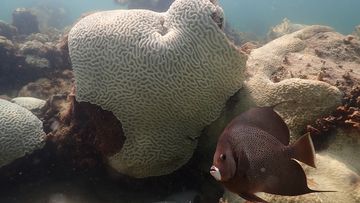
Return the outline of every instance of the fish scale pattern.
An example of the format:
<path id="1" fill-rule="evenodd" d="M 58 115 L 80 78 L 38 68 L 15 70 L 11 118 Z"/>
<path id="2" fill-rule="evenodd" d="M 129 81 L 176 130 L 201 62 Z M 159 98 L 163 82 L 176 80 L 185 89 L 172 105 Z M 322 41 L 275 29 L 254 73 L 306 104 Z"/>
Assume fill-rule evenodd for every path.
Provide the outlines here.
<path id="1" fill-rule="evenodd" d="M 0 99 L 0 167 L 10 163 L 14 160 L 34 151 L 34 150 L 38 149 L 44 145 L 44 141 L 45 135 L 42 128 L 42 122 L 34 115 L 26 109 L 16 104 Z"/>
<path id="2" fill-rule="evenodd" d="M 86 17 L 79 21 L 71 30 L 69 34 L 69 49 L 75 77 L 77 91 L 76 96 L 77 100 L 89 102 L 112 112 L 122 123 L 126 139 L 123 148 L 117 153 L 109 158 L 110 165 L 118 171 L 125 174 L 136 177 L 158 176 L 170 173 L 184 164 L 190 159 L 197 144 L 194 138 L 200 135 L 202 129 L 219 116 L 228 98 L 241 88 L 246 57 L 240 53 L 230 44 L 222 31 L 211 16 L 216 15 L 223 17 L 222 9 L 208 0 L 176 0 L 166 13 L 160 13 L 144 10 L 120 10 L 99 12 Z"/>

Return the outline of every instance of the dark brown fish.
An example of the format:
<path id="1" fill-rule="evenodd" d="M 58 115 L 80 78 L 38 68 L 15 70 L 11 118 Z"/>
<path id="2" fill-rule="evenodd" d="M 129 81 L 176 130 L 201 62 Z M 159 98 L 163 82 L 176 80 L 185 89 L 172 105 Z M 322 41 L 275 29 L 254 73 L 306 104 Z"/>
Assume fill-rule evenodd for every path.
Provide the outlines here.
<path id="1" fill-rule="evenodd" d="M 247 200 L 255 202 L 267 202 L 254 194 L 257 192 L 264 192 L 272 194 L 281 195 L 292 196 L 315 192 L 321 192 L 308 188 L 306 176 L 301 166 L 293 158 L 315 168 L 315 152 L 313 144 L 309 134 L 303 136 L 292 145 L 289 145 L 289 131 L 287 126 L 280 116 L 274 111 L 273 107 L 262 107 L 252 108 L 233 119 L 223 132 L 219 139 L 213 161 L 213 165 L 210 170 L 211 175 L 225 186 L 230 191 L 237 194 Z"/>

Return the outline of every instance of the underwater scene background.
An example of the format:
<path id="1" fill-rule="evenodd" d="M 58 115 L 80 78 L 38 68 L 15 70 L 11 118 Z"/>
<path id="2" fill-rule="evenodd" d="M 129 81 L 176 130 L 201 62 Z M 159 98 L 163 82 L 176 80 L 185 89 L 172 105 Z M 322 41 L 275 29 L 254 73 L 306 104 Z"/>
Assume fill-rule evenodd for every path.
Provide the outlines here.
<path id="1" fill-rule="evenodd" d="M 297 202 L 360 202 L 360 1 L 354 0 L 148 0 L 0 0 L 0 203 L 190 203 Z"/>
<path id="2" fill-rule="evenodd" d="M 244 32 L 248 32 L 259 35 L 265 35 L 269 28 L 279 23 L 282 19 L 287 18 L 296 23 L 305 24 L 318 24 L 331 26 L 343 34 L 348 34 L 352 32 L 355 26 L 359 23 L 360 16 L 358 9 L 360 6 L 360 2 L 356 0 L 346 0 L 342 1 L 334 0 L 319 0 L 315 1 L 303 0 L 294 1 L 280 0 L 255 0 L 257 1 L 245 0 L 238 1 L 232 0 L 220 0 L 219 3 L 225 11 L 226 20 L 235 28 L 239 31 Z M 119 5 L 110 0 L 106 1 L 94 0 L 77 0 L 67 1 L 45 0 L 4 0 L 1 2 L 0 15 L 0 19 L 11 23 L 11 14 L 13 10 L 19 7 L 39 7 L 47 8 L 51 11 L 61 10 L 67 15 L 62 15 L 62 25 L 68 25 L 75 21 L 82 14 L 90 11 L 114 9 L 121 8 L 125 8 L 126 6 Z M 170 1 L 166 1 L 162 4 L 168 5 Z"/>

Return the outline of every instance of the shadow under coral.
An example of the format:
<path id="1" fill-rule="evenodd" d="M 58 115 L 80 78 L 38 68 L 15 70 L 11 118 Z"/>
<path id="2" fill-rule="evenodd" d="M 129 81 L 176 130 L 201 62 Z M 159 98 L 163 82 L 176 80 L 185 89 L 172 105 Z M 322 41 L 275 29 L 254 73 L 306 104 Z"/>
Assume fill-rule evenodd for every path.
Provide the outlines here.
<path id="1" fill-rule="evenodd" d="M 15 161 L 9 165 L 0 169 L 0 202 L 18 203 L 29 202 L 53 202 L 52 198 L 68 198 L 67 202 L 149 202 L 162 201 L 172 194 L 187 191 L 196 191 L 199 196 L 199 202 L 217 202 L 223 191 L 221 187 L 207 174 L 199 170 L 197 163 L 200 156 L 194 155 L 190 162 L 177 171 L 169 175 L 142 179 L 135 179 L 118 173 L 106 165 L 107 158 L 120 150 L 126 138 L 122 130 L 121 124 L 111 112 L 103 110 L 98 106 L 83 102 L 77 102 L 73 94 L 68 95 L 56 95 L 50 98 L 44 108 L 41 118 L 44 122 L 44 129 L 47 134 L 46 143 L 44 148 Z"/>

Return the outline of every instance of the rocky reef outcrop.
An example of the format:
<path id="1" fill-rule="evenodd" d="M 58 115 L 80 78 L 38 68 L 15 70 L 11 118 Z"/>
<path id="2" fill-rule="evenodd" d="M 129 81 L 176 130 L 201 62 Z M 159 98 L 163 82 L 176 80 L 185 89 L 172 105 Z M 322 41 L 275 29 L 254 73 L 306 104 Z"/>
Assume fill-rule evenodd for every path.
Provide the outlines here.
<path id="1" fill-rule="evenodd" d="M 17 35 L 17 28 L 12 25 L 9 24 L 5 22 L 0 20 L 0 36 L 6 37 L 6 38 L 11 40 L 13 37 Z"/>
<path id="2" fill-rule="evenodd" d="M 17 28 L 19 34 L 22 35 L 28 35 L 34 33 L 38 33 L 39 31 L 39 23 L 37 17 L 30 9 L 24 8 L 17 8 L 13 13 L 13 20 L 12 24 Z"/>
<path id="3" fill-rule="evenodd" d="M 307 25 L 292 23 L 289 19 L 285 18 L 284 18 L 281 23 L 271 28 L 270 29 L 267 34 L 267 38 L 266 36 L 267 41 L 270 41 L 280 37 L 284 35 L 293 33 L 306 27 Z"/>
<path id="4" fill-rule="evenodd" d="M 359 25 L 357 26 L 356 26 L 354 31 L 353 34 L 359 38 L 360 38 L 360 25 Z"/>
<path id="5" fill-rule="evenodd" d="M 1 94 L 7 94 L 10 96 L 16 96 L 20 87 L 25 85 L 40 78 L 54 78 L 58 73 L 71 68 L 70 61 L 66 49 L 62 45 L 61 31 L 50 30 L 44 33 L 37 33 L 26 36 L 20 35 L 16 32 L 7 37 L 0 35 L 0 90 Z M 11 25 L 4 23 L 4 28 L 6 26 L 11 28 Z"/>

